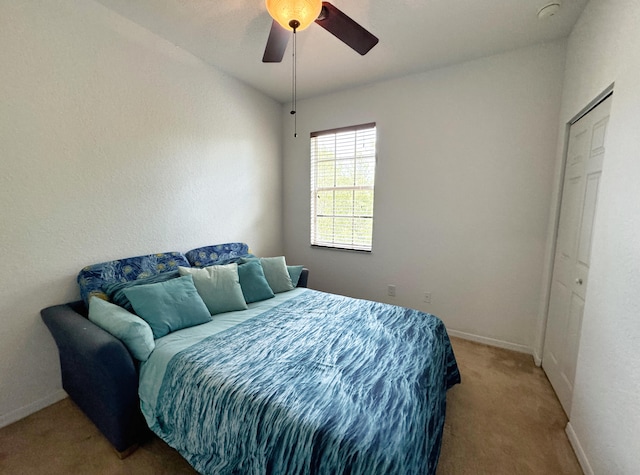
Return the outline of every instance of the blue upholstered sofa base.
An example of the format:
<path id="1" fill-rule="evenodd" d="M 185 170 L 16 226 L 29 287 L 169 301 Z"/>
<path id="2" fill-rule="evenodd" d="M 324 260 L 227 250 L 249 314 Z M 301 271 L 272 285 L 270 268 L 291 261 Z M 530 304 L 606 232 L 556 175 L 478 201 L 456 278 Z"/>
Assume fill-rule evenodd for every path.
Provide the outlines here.
<path id="1" fill-rule="evenodd" d="M 87 306 L 83 300 L 42 309 L 41 316 L 55 340 L 59 351 L 63 387 L 70 397 L 93 422 L 114 447 L 121 457 L 128 455 L 150 432 L 140 411 L 138 392 L 138 364 L 121 341 L 87 319 Z M 190 251 L 193 259 L 210 259 L 204 264 L 211 265 L 213 258 L 230 259 L 230 254 L 237 253 L 237 246 L 228 250 L 220 245 Z M 115 268 L 104 263 L 83 269 L 80 277 L 86 278 L 89 272 L 107 269 L 111 272 Z M 304 268 L 297 287 L 307 287 L 308 270 Z M 186 263 L 179 255 L 176 265 L 204 265 L 200 261 Z M 247 247 L 241 247 L 238 254 L 247 253 Z M 166 259 L 176 257 L 165 252 Z M 142 259 L 148 256 L 131 259 Z"/>
<path id="2" fill-rule="evenodd" d="M 42 310 L 41 315 L 58 345 L 63 387 L 70 397 L 94 423 L 120 454 L 124 454 L 139 443 L 149 431 L 139 408 L 137 363 L 122 342 L 86 318 L 86 307 L 82 301 L 50 307 Z"/>

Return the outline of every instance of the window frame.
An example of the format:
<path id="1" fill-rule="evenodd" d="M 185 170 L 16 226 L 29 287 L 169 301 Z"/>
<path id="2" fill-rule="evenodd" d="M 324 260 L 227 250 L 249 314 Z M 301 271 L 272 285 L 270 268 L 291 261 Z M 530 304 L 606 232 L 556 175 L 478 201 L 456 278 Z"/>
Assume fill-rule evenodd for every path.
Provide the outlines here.
<path id="1" fill-rule="evenodd" d="M 319 131 L 310 133 L 310 245 L 314 248 L 370 253 L 373 251 L 373 237 L 375 202 L 375 183 L 377 163 L 377 126 L 375 122 L 370 122 L 362 124 Z M 366 244 L 355 243 L 355 230 L 351 234 L 351 242 L 336 242 L 336 231 L 334 226 L 331 236 L 331 242 L 318 239 L 317 223 L 320 217 L 330 217 L 334 220 L 344 218 L 352 220 L 365 218 L 371 220 L 370 228 L 371 232 L 369 240 Z M 358 157 L 355 146 L 358 141 L 357 132 L 373 133 L 373 155 L 367 155 L 368 160 L 364 163 L 372 164 L 373 168 L 372 185 L 356 185 Z M 353 185 L 338 185 L 334 179 L 333 186 L 318 186 L 318 163 L 323 162 L 332 162 L 335 170 L 338 163 L 353 162 Z M 353 152 L 351 156 L 338 158 L 337 136 L 342 133 L 355 132 Z M 319 160 L 317 152 L 317 138 L 327 136 L 334 136 L 335 144 L 333 150 L 333 159 L 327 160 Z M 335 191 L 350 191 L 354 192 L 352 205 L 350 214 L 336 214 L 336 200 Z M 370 190 L 372 195 L 370 203 L 371 209 L 371 214 L 356 214 L 355 197 L 355 191 Z M 319 192 L 333 191 L 334 195 L 332 199 L 333 207 L 333 214 L 321 216 L 318 211 Z"/>

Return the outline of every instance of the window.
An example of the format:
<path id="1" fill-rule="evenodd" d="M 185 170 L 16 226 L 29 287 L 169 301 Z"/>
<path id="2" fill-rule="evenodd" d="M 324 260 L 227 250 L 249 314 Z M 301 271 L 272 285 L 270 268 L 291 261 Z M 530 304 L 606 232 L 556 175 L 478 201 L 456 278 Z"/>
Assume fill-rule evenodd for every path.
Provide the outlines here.
<path id="1" fill-rule="evenodd" d="M 352 250 L 371 251 L 372 247 L 375 171 L 376 159 L 376 123 L 311 133 L 311 245 Z"/>

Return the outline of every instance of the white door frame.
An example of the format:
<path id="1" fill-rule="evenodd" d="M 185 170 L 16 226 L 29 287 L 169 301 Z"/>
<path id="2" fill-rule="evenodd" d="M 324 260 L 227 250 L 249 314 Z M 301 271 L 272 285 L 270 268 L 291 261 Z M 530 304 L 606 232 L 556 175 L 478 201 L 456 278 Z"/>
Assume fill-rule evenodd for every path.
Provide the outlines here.
<path id="1" fill-rule="evenodd" d="M 551 231 L 548 236 L 546 249 L 541 300 L 539 310 L 538 326 L 533 351 L 534 362 L 537 366 L 541 366 L 546 332 L 554 265 L 560 217 L 560 211 L 568 150 L 571 125 L 575 123 L 613 93 L 615 83 L 612 83 L 591 101 L 565 124 L 561 158 L 557 163 L 554 193 L 552 200 L 552 212 L 550 218 L 550 225 Z"/>

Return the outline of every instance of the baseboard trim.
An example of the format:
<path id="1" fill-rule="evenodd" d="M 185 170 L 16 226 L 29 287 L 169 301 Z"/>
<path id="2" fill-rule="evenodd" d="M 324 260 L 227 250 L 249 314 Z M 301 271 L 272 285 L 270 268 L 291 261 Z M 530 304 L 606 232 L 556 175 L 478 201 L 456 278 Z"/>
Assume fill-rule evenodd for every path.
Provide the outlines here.
<path id="1" fill-rule="evenodd" d="M 534 348 L 533 353 L 534 362 L 537 367 L 541 367 L 542 363 L 542 357 L 541 357 L 536 349 L 535 350 Z"/>
<path id="2" fill-rule="evenodd" d="M 533 349 L 526 346 L 496 339 L 476 335 L 455 330 L 447 329 L 448 334 L 451 336 L 473 341 L 487 345 L 507 349 L 526 354 L 533 355 Z"/>
<path id="3" fill-rule="evenodd" d="M 585 475 L 594 475 L 594 472 L 589 463 L 587 457 L 573 428 L 570 421 L 568 422 L 565 428 L 565 431 L 572 447 L 575 453 L 580 465 Z"/>
<path id="4" fill-rule="evenodd" d="M 67 394 L 64 390 L 60 389 L 45 397 L 11 412 L 0 416 L 0 428 L 7 426 L 24 418 L 69 396 Z"/>

